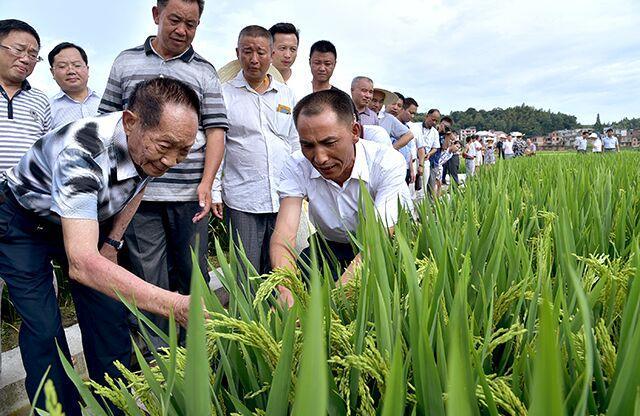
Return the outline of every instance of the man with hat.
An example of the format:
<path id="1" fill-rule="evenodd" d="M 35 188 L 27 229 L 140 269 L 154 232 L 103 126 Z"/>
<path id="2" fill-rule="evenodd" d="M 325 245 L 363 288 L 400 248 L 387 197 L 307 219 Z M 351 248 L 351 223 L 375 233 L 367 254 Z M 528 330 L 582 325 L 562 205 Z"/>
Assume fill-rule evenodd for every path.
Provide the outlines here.
<path id="1" fill-rule="evenodd" d="M 398 202 L 410 210 L 411 200 L 408 188 L 404 181 L 404 170 L 405 162 L 400 154 L 388 146 L 384 146 L 368 141 L 359 140 L 360 125 L 356 122 L 350 98 L 344 92 L 327 90 L 311 94 L 302 99 L 294 111 L 294 118 L 300 137 L 301 151 L 290 156 L 282 172 L 278 192 L 281 199 L 281 205 L 271 243 L 271 260 L 274 268 L 296 268 L 295 239 L 303 199 L 308 197 L 310 220 L 327 243 L 318 245 L 324 258 L 335 258 L 341 267 L 346 269 L 345 273 L 336 272 L 333 277 L 343 285 L 350 277 L 361 256 L 353 249 L 349 235 L 356 232 L 359 220 L 359 207 L 361 184 L 367 189 L 372 198 L 377 214 L 392 232 L 398 218 Z M 288 289 L 279 286 L 280 299 L 289 305 L 293 305 L 293 299 Z M 308 249 L 301 254 L 302 259 L 308 259 Z"/>
<path id="2" fill-rule="evenodd" d="M 599 137 L 597 133 L 593 132 L 589 135 L 589 138 L 593 139 L 593 144 L 592 142 L 593 149 L 593 153 L 602 153 L 602 141 Z"/>
<path id="3" fill-rule="evenodd" d="M 407 126 L 402 123 L 395 117 L 381 110 L 383 105 L 386 107 L 391 104 L 397 102 L 398 98 L 396 95 L 389 91 L 379 88 L 374 88 L 373 95 L 369 107 L 378 117 L 379 125 L 386 130 L 391 138 L 393 147 L 398 150 L 407 145 L 415 137 Z"/>
<path id="4" fill-rule="evenodd" d="M 221 194 L 214 193 L 214 203 L 221 207 L 224 202 L 225 215 L 233 241 L 244 248 L 247 257 L 257 272 L 261 274 L 270 271 L 269 245 L 280 203 L 277 192 L 282 168 L 288 156 L 299 147 L 298 136 L 293 121 L 292 114 L 295 102 L 292 90 L 267 72 L 272 64 L 273 42 L 270 32 L 260 26 L 253 25 L 243 28 L 238 37 L 236 55 L 240 63 L 240 70 L 232 79 L 222 85 L 223 95 L 228 108 L 229 128 L 226 139 L 226 152 L 221 174 Z"/>

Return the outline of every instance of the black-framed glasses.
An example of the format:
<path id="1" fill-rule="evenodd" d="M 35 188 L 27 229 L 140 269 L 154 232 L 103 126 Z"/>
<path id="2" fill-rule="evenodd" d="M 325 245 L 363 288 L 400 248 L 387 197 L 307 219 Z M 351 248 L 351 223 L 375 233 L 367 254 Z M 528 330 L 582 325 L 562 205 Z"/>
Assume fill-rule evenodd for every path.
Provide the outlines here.
<path id="1" fill-rule="evenodd" d="M 30 60 L 37 63 L 43 61 L 43 57 L 39 56 L 37 51 L 35 52 L 27 50 L 27 49 L 4 45 L 0 44 L 0 48 L 1 47 L 7 50 L 14 56 L 18 58 L 26 57 Z"/>

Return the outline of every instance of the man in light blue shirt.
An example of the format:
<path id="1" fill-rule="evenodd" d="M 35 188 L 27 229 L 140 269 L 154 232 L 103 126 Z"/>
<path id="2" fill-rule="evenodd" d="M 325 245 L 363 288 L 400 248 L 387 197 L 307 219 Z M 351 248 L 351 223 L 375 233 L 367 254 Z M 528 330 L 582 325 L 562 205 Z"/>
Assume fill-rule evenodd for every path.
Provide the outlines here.
<path id="1" fill-rule="evenodd" d="M 613 133 L 614 133 L 612 128 L 608 128 L 606 132 L 606 136 L 602 140 L 605 152 L 619 152 L 620 150 L 619 142 L 617 138 Z"/>
<path id="2" fill-rule="evenodd" d="M 48 60 L 50 64 L 50 70 L 56 83 L 60 86 L 61 91 L 50 99 L 50 103 L 52 114 L 52 129 L 62 126 L 79 119 L 96 115 L 100 100 L 100 96 L 87 87 L 89 74 L 88 59 L 86 53 L 81 47 L 69 42 L 63 42 L 54 47 L 48 55 Z"/>

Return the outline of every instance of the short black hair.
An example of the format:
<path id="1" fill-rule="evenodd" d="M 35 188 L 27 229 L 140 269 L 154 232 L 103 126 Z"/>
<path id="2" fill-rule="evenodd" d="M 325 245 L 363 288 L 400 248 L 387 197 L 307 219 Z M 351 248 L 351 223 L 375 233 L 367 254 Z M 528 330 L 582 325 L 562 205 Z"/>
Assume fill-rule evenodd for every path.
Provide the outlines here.
<path id="1" fill-rule="evenodd" d="M 308 95 L 301 99 L 295 107 L 293 113 L 294 123 L 297 125 L 300 115 L 307 116 L 316 116 L 327 110 L 333 111 L 337 116 L 340 121 L 350 125 L 355 119 L 354 111 L 355 107 L 350 96 L 344 92 L 339 90 L 323 90 Z"/>
<path id="2" fill-rule="evenodd" d="M 257 25 L 249 25 L 241 30 L 238 36 L 238 43 L 242 37 L 260 37 L 268 39 L 271 47 L 273 48 L 273 37 L 269 31 L 265 28 L 261 26 Z"/>
<path id="3" fill-rule="evenodd" d="M 199 10 L 199 15 L 202 16 L 205 1 L 203 0 L 180 0 L 189 3 L 197 2 Z M 157 6 L 158 8 L 162 8 L 166 7 L 170 0 L 157 0 Z"/>
<path id="4" fill-rule="evenodd" d="M 5 19 L 0 21 L 0 40 L 3 40 L 10 32 L 15 31 L 26 32 L 32 35 L 36 39 L 39 49 L 41 46 L 41 41 L 39 36 L 36 30 L 32 26 L 25 22 L 20 20 L 14 19 Z"/>
<path id="5" fill-rule="evenodd" d="M 454 120 L 449 116 L 444 116 L 441 118 L 441 122 L 446 122 L 452 125 L 454 124 Z"/>
<path id="6" fill-rule="evenodd" d="M 399 99 L 403 101 L 404 104 L 405 97 L 404 95 L 398 92 L 394 92 L 394 93 Z"/>
<path id="7" fill-rule="evenodd" d="M 299 43 L 299 31 L 293 24 L 289 23 L 277 23 L 270 28 L 269 31 L 271 35 L 274 39 L 276 34 L 294 34 L 296 37 L 298 45 Z"/>
<path id="8" fill-rule="evenodd" d="M 435 113 L 436 112 L 440 113 L 441 112 L 437 109 L 435 108 L 431 108 L 433 109 L 428 110 L 427 115 L 431 115 Z"/>
<path id="9" fill-rule="evenodd" d="M 312 45 L 310 49 L 310 59 L 313 52 L 324 53 L 332 53 L 337 60 L 337 52 L 335 47 L 330 41 L 324 40 L 319 40 Z"/>
<path id="10" fill-rule="evenodd" d="M 403 109 L 407 109 L 412 105 L 413 105 L 417 107 L 419 106 L 416 100 L 410 97 L 408 97 L 403 100 Z"/>
<path id="11" fill-rule="evenodd" d="M 608 133 L 608 132 L 612 132 L 613 133 L 614 132 L 613 128 L 609 128 L 605 131 Z"/>
<path id="12" fill-rule="evenodd" d="M 159 125 L 164 106 L 169 103 L 173 104 L 184 105 L 192 108 L 198 115 L 198 119 L 200 119 L 200 100 L 194 90 L 185 83 L 176 79 L 168 77 L 158 77 L 137 83 L 129 100 L 128 109 L 138 115 L 141 119 L 142 125 L 148 129 L 153 129 Z"/>
<path id="13" fill-rule="evenodd" d="M 62 42 L 54 47 L 48 54 L 48 61 L 51 67 L 53 67 L 53 63 L 56 56 L 64 49 L 73 48 L 77 49 L 81 56 L 85 64 L 88 65 L 88 58 L 86 53 L 83 48 L 75 44 L 68 42 Z"/>

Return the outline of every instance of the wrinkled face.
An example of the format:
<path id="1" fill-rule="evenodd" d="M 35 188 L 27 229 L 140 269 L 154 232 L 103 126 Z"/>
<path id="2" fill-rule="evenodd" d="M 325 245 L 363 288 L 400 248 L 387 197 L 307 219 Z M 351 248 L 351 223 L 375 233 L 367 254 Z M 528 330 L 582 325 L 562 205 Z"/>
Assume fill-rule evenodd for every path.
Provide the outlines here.
<path id="1" fill-rule="evenodd" d="M 272 59 L 273 52 L 268 38 L 260 37 L 244 36 L 239 39 L 236 51 L 237 57 L 240 61 L 245 79 L 251 83 L 263 81 L 269 69 Z"/>
<path id="2" fill-rule="evenodd" d="M 361 79 L 355 83 L 351 90 L 351 94 L 356 108 L 360 109 L 364 107 L 367 107 L 373 96 L 373 83 L 365 79 Z"/>
<path id="3" fill-rule="evenodd" d="M 36 38 L 29 33 L 21 31 L 11 31 L 2 39 L 0 39 L 0 44 L 8 48 L 0 47 L 0 80 L 7 83 L 18 84 L 24 81 L 34 70 L 39 52 L 39 47 Z"/>
<path id="4" fill-rule="evenodd" d="M 392 115 L 396 117 L 398 117 L 403 105 L 403 101 L 402 99 L 398 99 L 395 103 L 389 104 L 389 105 L 385 107 L 385 112 Z"/>
<path id="5" fill-rule="evenodd" d="M 429 113 L 425 118 L 425 124 L 429 127 L 435 127 L 438 123 L 440 120 L 441 115 L 440 113 L 436 111 L 429 115 Z"/>
<path id="6" fill-rule="evenodd" d="M 152 10 L 154 21 L 158 26 L 157 39 L 158 52 L 164 56 L 178 56 L 189 48 L 195 36 L 197 27 L 199 24 L 199 10 L 197 2 L 188 2 L 181 0 L 169 0 L 166 6 L 160 9 L 155 5 Z"/>
<path id="7" fill-rule="evenodd" d="M 328 82 L 332 75 L 335 68 L 336 62 L 336 58 L 334 54 L 330 52 L 323 53 L 319 52 L 314 52 L 311 56 L 309 61 L 310 65 L 310 69 L 312 74 L 313 80 L 317 82 Z"/>
<path id="8" fill-rule="evenodd" d="M 123 124 L 128 143 L 129 153 L 134 164 L 146 174 L 152 177 L 157 177 L 162 175 L 171 168 L 184 160 L 194 142 L 198 129 L 198 114 L 190 107 L 170 103 L 164 105 L 159 125 L 154 128 L 148 128 L 142 125 L 140 117 L 136 114 L 128 110 L 123 113 Z"/>
<path id="9" fill-rule="evenodd" d="M 403 123 L 407 123 L 412 121 L 417 111 L 417 107 L 415 105 L 411 104 L 407 109 L 403 109 L 400 113 L 398 117 L 399 120 Z"/>
<path id="10" fill-rule="evenodd" d="M 274 37 L 274 42 L 273 65 L 280 71 L 290 69 L 296 59 L 298 47 L 298 40 L 296 34 L 285 34 L 277 33 Z"/>
<path id="11" fill-rule="evenodd" d="M 360 124 L 353 122 L 349 124 L 339 119 L 334 111 L 324 111 L 320 114 L 313 116 L 298 116 L 297 129 L 299 134 L 302 153 L 325 179 L 333 181 L 341 185 L 350 177 L 355 159 L 355 144 L 358 140 L 360 129 Z"/>
<path id="12" fill-rule="evenodd" d="M 62 50 L 55 56 L 51 70 L 53 77 L 56 82 L 65 93 L 72 93 L 86 90 L 89 74 L 89 69 L 83 60 L 79 51 L 75 48 L 67 48 Z"/>
<path id="13" fill-rule="evenodd" d="M 373 95 L 369 104 L 369 108 L 376 113 L 376 114 L 380 112 L 384 104 L 385 96 L 385 94 L 380 91 L 374 91 Z"/>

